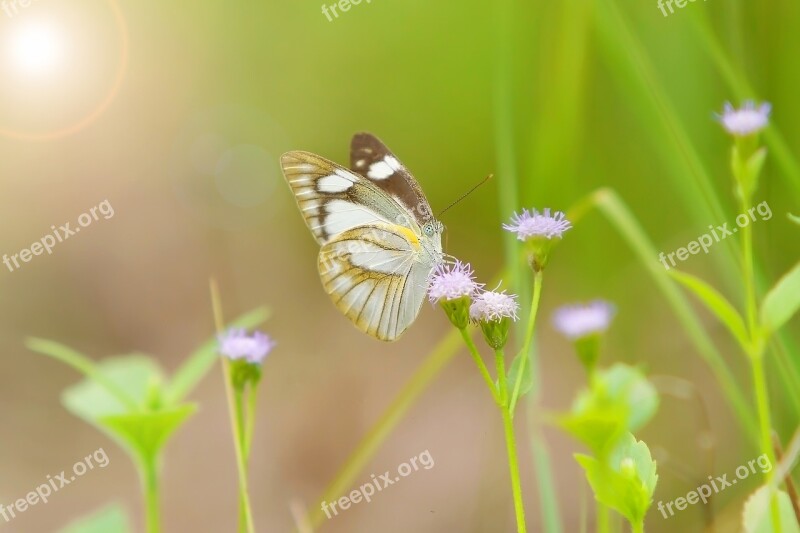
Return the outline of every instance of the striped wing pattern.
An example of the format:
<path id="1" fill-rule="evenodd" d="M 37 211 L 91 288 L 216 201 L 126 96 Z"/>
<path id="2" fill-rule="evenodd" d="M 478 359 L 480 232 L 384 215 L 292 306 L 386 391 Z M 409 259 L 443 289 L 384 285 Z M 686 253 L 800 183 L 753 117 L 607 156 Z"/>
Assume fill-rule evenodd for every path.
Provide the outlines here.
<path id="1" fill-rule="evenodd" d="M 371 179 L 309 152 L 293 151 L 282 155 L 281 166 L 307 225 L 321 247 L 318 260 L 319 273 L 324 287 L 338 309 L 362 331 L 380 340 L 389 341 L 397 339 L 413 322 L 418 314 L 426 293 L 428 277 L 437 262 L 441 261 L 441 235 L 425 236 L 419 223 L 421 214 L 410 211 L 405 204 Z M 426 209 L 428 202 L 421 197 Z"/>
<path id="2" fill-rule="evenodd" d="M 362 331 L 381 340 L 392 341 L 399 337 L 416 318 L 424 298 L 426 281 L 430 268 L 419 261 L 419 245 L 409 240 L 403 229 L 387 224 L 379 223 L 349 230 L 336 237 L 320 249 L 318 267 L 324 288 L 340 311 L 344 314 Z"/>
<path id="3" fill-rule="evenodd" d="M 310 230 L 319 244 L 324 244 L 335 235 L 351 228 L 376 222 L 403 223 L 410 218 L 401 207 L 375 185 L 361 176 L 324 158 L 308 152 L 294 151 L 282 155 L 281 162 L 284 174 L 294 194 L 302 214 Z"/>

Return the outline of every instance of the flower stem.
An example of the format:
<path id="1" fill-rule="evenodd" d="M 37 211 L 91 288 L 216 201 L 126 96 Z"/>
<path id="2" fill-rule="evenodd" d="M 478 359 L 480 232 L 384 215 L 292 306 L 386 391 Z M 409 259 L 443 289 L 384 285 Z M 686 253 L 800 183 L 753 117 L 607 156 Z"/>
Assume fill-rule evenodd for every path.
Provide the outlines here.
<path id="1" fill-rule="evenodd" d="M 541 271 L 537 271 L 534 276 L 534 280 L 531 303 L 527 326 L 522 350 L 523 358 L 519 366 L 520 369 L 517 375 L 509 405 L 512 418 L 514 414 L 524 373 L 526 363 L 531 359 L 531 365 L 535 364 L 532 359 L 531 348 L 535 325 L 541 293 L 543 277 Z"/>
<path id="2" fill-rule="evenodd" d="M 234 387 L 234 399 L 236 418 L 236 425 L 238 429 L 236 437 L 237 456 L 241 456 L 245 467 L 238 473 L 243 480 L 244 491 L 240 493 L 239 506 L 239 532 L 244 533 L 248 532 L 248 526 L 251 522 L 249 511 L 247 471 L 249 451 L 247 436 L 248 429 L 245 420 L 244 395 L 245 393 L 243 387 Z"/>
<path id="3" fill-rule="evenodd" d="M 764 353 L 764 345 L 757 320 L 758 311 L 753 263 L 753 248 L 752 229 L 749 223 L 742 227 L 742 265 L 743 281 L 745 289 L 745 301 L 747 321 L 750 340 L 750 346 L 744 347 L 748 354 L 751 364 L 760 434 L 760 443 L 761 451 L 769 460 L 771 464 L 775 464 L 775 457 L 771 437 L 771 425 L 768 388 L 765 376 L 763 363 Z M 770 484 L 770 505 L 773 533 L 781 533 L 780 513 L 777 492 L 774 487 Z M 742 213 L 747 213 L 751 207 L 751 199 L 746 196 L 741 199 Z M 767 482 L 771 481 L 774 468 L 764 474 Z"/>
<path id="4" fill-rule="evenodd" d="M 225 387 L 235 451 L 239 482 L 240 519 L 239 532 L 255 533 L 249 499 L 245 452 L 242 445 L 243 441 L 243 416 L 241 405 L 240 391 L 235 392 L 231 377 L 231 362 L 226 358 L 221 358 Z M 218 335 L 223 334 L 224 324 L 221 308 L 218 287 L 213 279 L 210 285 L 213 312 Z"/>
<path id="5" fill-rule="evenodd" d="M 459 330 L 464 341 L 468 348 L 469 352 L 476 364 L 490 391 L 495 401 L 498 405 L 502 406 L 502 402 L 497 390 L 495 383 L 492 379 L 484 362 L 467 328 L 464 328 Z"/>
<path id="6" fill-rule="evenodd" d="M 257 401 L 257 384 L 252 382 L 248 390 L 247 398 L 245 423 L 244 440 L 244 456 L 246 466 L 249 466 L 249 460 L 255 425 L 255 416 Z"/>
<path id="7" fill-rule="evenodd" d="M 499 387 L 500 406 L 502 415 L 512 489 L 518 533 L 526 533 L 524 506 L 522 497 L 518 463 L 512 415 L 509 402 L 509 395 L 507 379 L 505 373 L 505 361 L 503 349 L 495 350 L 495 355 Z"/>
<path id="8" fill-rule="evenodd" d="M 160 533 L 160 512 L 159 499 L 158 476 L 158 457 L 150 457 L 143 460 L 141 466 L 143 481 L 144 497 L 146 512 L 146 533 Z"/>

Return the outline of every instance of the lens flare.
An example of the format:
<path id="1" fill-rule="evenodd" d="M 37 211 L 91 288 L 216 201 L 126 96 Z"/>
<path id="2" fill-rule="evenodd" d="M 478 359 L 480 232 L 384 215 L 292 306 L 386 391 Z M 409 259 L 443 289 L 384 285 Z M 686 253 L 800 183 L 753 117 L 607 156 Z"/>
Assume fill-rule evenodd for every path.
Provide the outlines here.
<path id="1" fill-rule="evenodd" d="M 11 62 L 19 73 L 38 76 L 49 74 L 59 68 L 63 54 L 64 43 L 59 33 L 52 25 L 42 22 L 29 22 L 18 27 L 10 37 L 9 48 Z"/>

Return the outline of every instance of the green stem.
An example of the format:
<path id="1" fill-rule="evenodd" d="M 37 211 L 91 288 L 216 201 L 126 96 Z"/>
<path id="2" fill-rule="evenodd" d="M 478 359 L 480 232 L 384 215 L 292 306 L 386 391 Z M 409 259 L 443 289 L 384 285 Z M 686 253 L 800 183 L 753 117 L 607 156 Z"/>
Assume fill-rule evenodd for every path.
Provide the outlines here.
<path id="1" fill-rule="evenodd" d="M 762 354 L 754 354 L 751 360 L 758 415 L 761 433 L 761 451 L 768 459 L 771 464 L 776 464 L 775 456 L 771 441 L 771 427 L 769 401 Z M 771 514 L 774 533 L 781 533 L 779 504 L 775 487 L 770 484 L 771 497 L 770 502 Z M 767 484 L 771 481 L 774 468 L 765 473 Z"/>
<path id="2" fill-rule="evenodd" d="M 611 529 L 610 524 L 610 510 L 607 506 L 603 504 L 598 501 L 596 508 L 596 529 L 597 533 L 610 533 Z"/>
<path id="3" fill-rule="evenodd" d="M 501 410 L 504 428 L 509 467 L 518 533 L 526 533 L 524 506 L 522 496 L 518 462 L 512 416 L 509 404 L 508 385 L 505 373 L 505 361 L 503 349 L 495 350 L 495 355 L 498 378 L 500 388 Z"/>
<path id="4" fill-rule="evenodd" d="M 459 330 L 464 341 L 468 348 L 469 352 L 476 364 L 490 391 L 496 403 L 502 406 L 502 402 L 494 382 L 467 328 L 464 328 Z"/>
<path id="5" fill-rule="evenodd" d="M 772 429 L 771 425 L 768 389 L 764 371 L 764 344 L 761 338 L 757 317 L 758 308 L 755 287 L 752 229 L 749 223 L 742 228 L 742 262 L 743 280 L 745 291 L 746 312 L 750 342 L 750 346 L 744 347 L 748 354 L 751 362 L 756 403 L 760 434 L 760 443 L 761 451 L 769 460 L 770 464 L 775 464 L 775 458 L 771 437 Z M 775 488 L 770 485 L 770 505 L 773 528 L 773 533 L 781 533 L 779 504 Z M 746 192 L 742 192 L 745 197 L 741 199 L 742 213 L 748 213 L 752 203 Z M 767 482 L 771 480 L 773 473 L 772 469 L 764 475 Z"/>
<path id="6" fill-rule="evenodd" d="M 239 474 L 240 481 L 239 488 L 239 529 L 240 533 L 252 533 L 252 520 L 250 512 L 248 488 L 248 471 L 247 467 L 248 459 L 247 429 L 244 405 L 244 392 L 243 387 L 238 387 L 234 386 L 234 409 L 235 423 L 234 436 Z"/>
<path id="7" fill-rule="evenodd" d="M 144 499 L 146 511 L 146 533 L 160 533 L 160 513 L 159 498 L 158 475 L 158 469 L 159 457 L 149 457 L 141 461 L 141 474 L 143 478 Z"/>
<path id="8" fill-rule="evenodd" d="M 250 533 L 255 532 L 249 500 L 246 461 L 242 444 L 244 430 L 242 421 L 241 396 L 240 391 L 235 392 L 232 380 L 231 363 L 229 359 L 222 357 L 221 362 L 232 433 L 239 479 L 240 511 L 240 518 L 239 531 Z M 218 288 L 216 282 L 212 279 L 210 283 L 211 298 L 215 324 L 218 335 L 222 334 L 224 325 Z"/>
<path id="9" fill-rule="evenodd" d="M 253 437 L 255 424 L 255 416 L 257 401 L 257 383 L 254 382 L 250 384 L 248 391 L 248 396 L 246 408 L 246 417 L 244 437 L 244 451 L 245 465 L 249 467 L 249 460 Z"/>
<path id="10" fill-rule="evenodd" d="M 521 354 L 524 354 L 520 364 L 520 369 L 517 375 L 510 403 L 510 414 L 513 417 L 521 385 L 526 363 L 531 358 L 532 370 L 536 370 L 531 352 L 531 347 L 535 326 L 535 324 L 541 292 L 543 276 L 541 271 L 537 271 L 534 276 L 534 281 L 531 304 L 525 336 Z"/>
<path id="11" fill-rule="evenodd" d="M 634 524 L 631 525 L 631 529 L 632 533 L 644 533 L 644 525 L 643 521 L 638 523 Z"/>

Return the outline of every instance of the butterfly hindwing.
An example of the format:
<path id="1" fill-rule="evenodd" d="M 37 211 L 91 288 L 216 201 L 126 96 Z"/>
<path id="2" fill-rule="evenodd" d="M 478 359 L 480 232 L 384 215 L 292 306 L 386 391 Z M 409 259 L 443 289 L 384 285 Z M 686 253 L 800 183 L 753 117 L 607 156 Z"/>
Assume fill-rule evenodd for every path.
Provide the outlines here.
<path id="1" fill-rule="evenodd" d="M 351 169 L 366 178 L 379 187 L 407 209 L 421 226 L 433 219 L 430 206 L 417 181 L 395 155 L 374 135 L 367 133 L 356 133 L 351 140 L 350 159 Z"/>
<path id="2" fill-rule="evenodd" d="M 416 318 L 424 298 L 425 290 L 424 284 L 432 266 L 419 261 L 421 245 L 412 232 L 400 226 L 383 223 L 378 223 L 350 229 L 338 235 L 322 247 L 319 254 L 318 267 L 324 288 L 340 311 L 344 314 L 362 331 L 381 340 L 390 341 L 396 339 Z"/>

